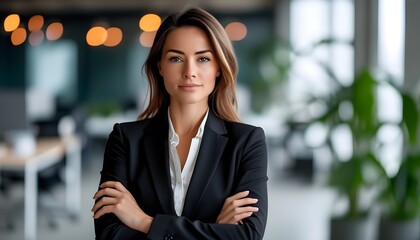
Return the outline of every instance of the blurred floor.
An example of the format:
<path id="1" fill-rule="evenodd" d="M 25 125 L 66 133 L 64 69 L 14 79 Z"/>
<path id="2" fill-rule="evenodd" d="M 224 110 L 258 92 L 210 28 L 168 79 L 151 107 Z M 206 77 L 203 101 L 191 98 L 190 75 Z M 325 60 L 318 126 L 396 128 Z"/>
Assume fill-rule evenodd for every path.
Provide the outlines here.
<path id="1" fill-rule="evenodd" d="M 264 240 L 276 240 L 280 239 L 293 240 L 327 240 L 329 232 L 329 219 L 333 198 L 332 192 L 319 184 L 310 183 L 306 181 L 287 179 L 282 179 L 271 177 L 269 184 L 269 214 L 265 236 Z"/>
<path id="2" fill-rule="evenodd" d="M 99 171 L 95 170 L 100 168 L 97 159 L 91 159 L 93 164 L 83 166 L 81 196 L 81 209 L 79 219 L 74 219 L 65 215 L 62 207 L 64 202 L 64 185 L 55 187 L 52 192 L 44 193 L 40 196 L 41 205 L 38 209 L 37 234 L 39 240 L 75 240 L 94 239 L 94 234 L 92 216 L 90 210 L 93 202 L 92 198 L 93 194 L 97 188 L 97 184 L 99 180 Z M 0 195 L 0 240 L 24 240 L 23 223 L 23 185 L 17 184 L 15 189 L 6 197 Z M 53 219 L 55 226 L 51 226 L 51 219 Z M 13 225 L 9 226 L 11 222 Z"/>
<path id="3" fill-rule="evenodd" d="M 329 228 L 328 219 L 330 208 L 332 204 L 332 196 L 330 192 L 319 184 L 284 177 L 279 177 L 275 170 L 269 172 L 270 177 L 269 186 L 269 216 L 264 240 L 275 240 L 279 239 L 296 240 L 327 240 Z M 82 190 L 82 203 L 80 217 L 77 221 L 61 216 L 55 218 L 56 228 L 51 228 L 48 221 L 49 212 L 42 208 L 39 210 L 38 223 L 38 239 L 45 240 L 55 240 L 94 239 L 92 215 L 90 211 L 93 202 L 92 197 L 97 187 L 102 158 L 102 152 L 97 150 L 93 147 L 83 159 Z M 0 239 L 5 240 L 19 240 L 23 239 L 23 186 L 18 184 L 9 195 L 7 198 L 0 194 Z M 53 196 L 56 202 L 61 202 L 64 197 L 64 192 L 62 188 L 58 188 L 53 192 Z M 8 228 L 6 220 L 10 220 L 13 224 L 13 229 Z M 16 209 L 10 214 L 10 209 Z"/>

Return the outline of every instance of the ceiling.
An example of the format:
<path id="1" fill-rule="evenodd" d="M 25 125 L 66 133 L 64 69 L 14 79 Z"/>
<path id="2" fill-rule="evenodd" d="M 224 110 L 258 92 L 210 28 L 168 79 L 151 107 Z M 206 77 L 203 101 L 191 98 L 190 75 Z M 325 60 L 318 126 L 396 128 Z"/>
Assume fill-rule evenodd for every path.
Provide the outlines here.
<path id="1" fill-rule="evenodd" d="M 209 11 L 221 13 L 246 13 L 269 9 L 273 7 L 275 0 L 0 0 L 0 12 L 7 13 L 32 14 L 37 13 L 47 14 L 70 13 L 90 13 L 94 14 L 100 12 L 108 12 L 145 11 L 168 12 L 172 12 L 195 6 L 201 7 Z"/>

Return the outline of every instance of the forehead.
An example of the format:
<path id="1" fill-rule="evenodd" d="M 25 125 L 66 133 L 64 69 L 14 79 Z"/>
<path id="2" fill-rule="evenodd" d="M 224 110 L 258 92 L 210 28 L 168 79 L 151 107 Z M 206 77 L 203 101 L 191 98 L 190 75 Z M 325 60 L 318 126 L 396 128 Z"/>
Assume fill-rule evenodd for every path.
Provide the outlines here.
<path id="1" fill-rule="evenodd" d="M 196 50 L 200 51 L 205 49 L 208 50 L 213 50 L 209 39 L 205 31 L 197 27 L 193 26 L 183 26 L 177 28 L 170 32 L 166 38 L 163 49 L 166 50 L 170 49 L 185 50 L 183 51 L 192 50 Z"/>

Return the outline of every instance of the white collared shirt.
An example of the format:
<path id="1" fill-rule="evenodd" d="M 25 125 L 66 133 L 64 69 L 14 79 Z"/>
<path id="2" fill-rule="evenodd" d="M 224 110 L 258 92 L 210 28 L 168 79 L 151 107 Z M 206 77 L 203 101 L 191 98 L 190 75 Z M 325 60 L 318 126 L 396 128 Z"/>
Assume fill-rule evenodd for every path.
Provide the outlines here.
<path id="1" fill-rule="evenodd" d="M 169 159 L 171 182 L 174 198 L 174 204 L 175 210 L 178 216 L 181 216 L 183 210 L 185 198 L 195 166 L 202 138 L 204 131 L 204 127 L 207 120 L 208 114 L 208 110 L 202 121 L 197 132 L 196 136 L 192 139 L 187 158 L 184 166 L 182 171 L 179 157 L 176 148 L 179 143 L 179 138 L 177 134 L 174 129 L 170 116 L 168 108 L 169 130 Z"/>

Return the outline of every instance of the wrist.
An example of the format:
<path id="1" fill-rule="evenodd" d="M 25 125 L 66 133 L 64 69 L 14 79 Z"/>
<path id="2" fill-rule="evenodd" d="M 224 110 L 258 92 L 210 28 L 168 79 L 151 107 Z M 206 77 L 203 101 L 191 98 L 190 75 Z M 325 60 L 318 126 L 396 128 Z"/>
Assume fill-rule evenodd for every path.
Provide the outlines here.
<path id="1" fill-rule="evenodd" d="M 139 224 L 138 229 L 138 230 L 142 232 L 147 234 L 149 231 L 151 225 L 153 221 L 153 217 L 151 217 L 147 215 L 142 219 L 141 220 Z"/>

